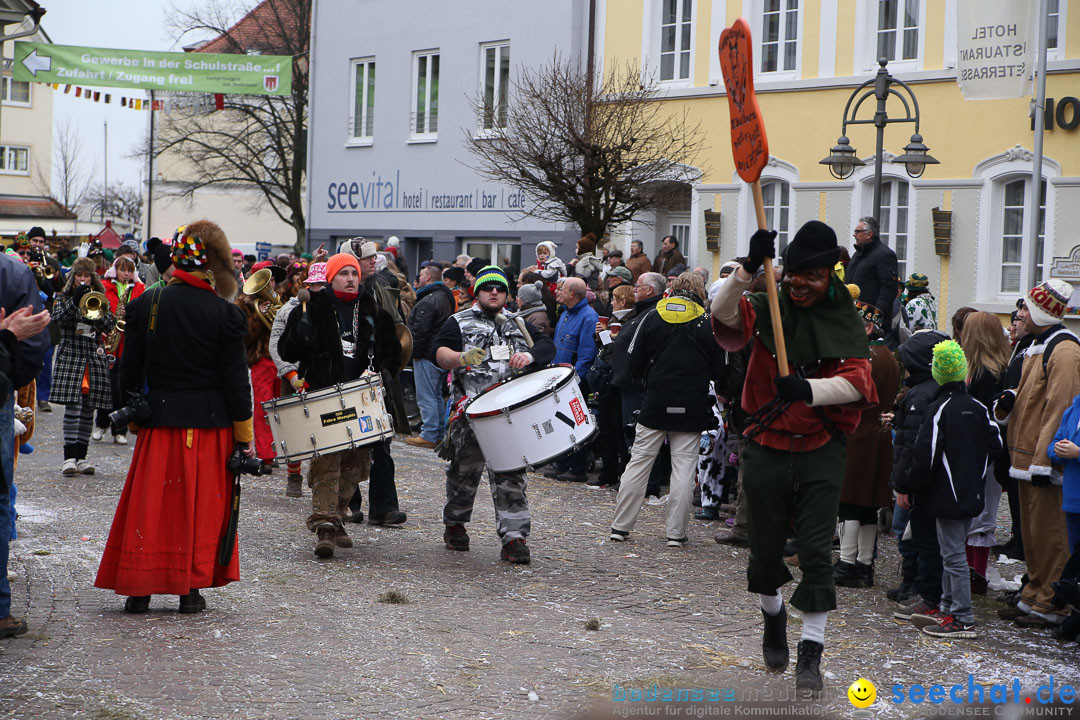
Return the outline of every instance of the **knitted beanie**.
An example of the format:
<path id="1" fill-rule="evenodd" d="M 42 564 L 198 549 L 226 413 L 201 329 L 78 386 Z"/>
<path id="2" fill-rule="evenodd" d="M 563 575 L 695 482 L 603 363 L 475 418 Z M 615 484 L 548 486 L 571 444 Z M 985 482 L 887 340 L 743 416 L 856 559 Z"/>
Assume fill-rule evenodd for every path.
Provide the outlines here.
<path id="1" fill-rule="evenodd" d="M 967 376 L 967 363 L 965 355 L 960 345 L 955 340 L 947 340 L 937 343 L 933 348 L 933 356 L 931 370 L 934 380 L 940 385 L 956 382 L 963 382 Z"/>
<path id="2" fill-rule="evenodd" d="M 350 266 L 356 269 L 358 275 L 362 274 L 356 256 L 350 253 L 339 253 L 330 257 L 326 263 L 326 281 L 331 282 L 338 272 L 346 266 Z"/>
<path id="3" fill-rule="evenodd" d="M 1025 299 L 1028 310 L 1033 322 L 1038 326 L 1050 326 L 1059 323 L 1067 308 L 1069 300 L 1074 291 L 1073 286 L 1061 279 L 1053 278 L 1041 282 L 1029 291 Z"/>
<path id="4" fill-rule="evenodd" d="M 541 288 L 543 284 L 542 281 L 537 281 L 531 284 L 524 284 L 518 290 L 517 300 L 519 308 L 523 309 L 528 308 L 542 304 L 542 299 Z"/>
<path id="5" fill-rule="evenodd" d="M 474 296 L 480 286 L 491 284 L 501 284 L 507 291 L 509 287 L 507 278 L 504 272 L 498 266 L 490 265 L 481 268 L 477 273 L 473 288 Z"/>

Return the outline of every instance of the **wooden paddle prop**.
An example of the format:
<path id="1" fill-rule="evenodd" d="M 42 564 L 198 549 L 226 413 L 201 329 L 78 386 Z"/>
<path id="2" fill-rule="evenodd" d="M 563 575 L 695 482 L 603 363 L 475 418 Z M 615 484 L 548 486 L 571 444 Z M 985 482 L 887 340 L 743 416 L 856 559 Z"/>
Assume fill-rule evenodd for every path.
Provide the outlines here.
<path id="1" fill-rule="evenodd" d="M 719 41 L 719 57 L 729 104 L 732 151 L 737 171 L 741 179 L 751 185 L 758 228 L 768 230 L 760 182 L 760 176 L 768 161 L 769 153 L 764 123 L 754 90 L 750 27 L 745 19 L 740 18 L 722 32 Z M 780 376 L 788 376 L 788 365 L 775 278 L 771 258 L 764 258 L 764 270 L 768 278 L 766 285 L 775 347 Z"/>

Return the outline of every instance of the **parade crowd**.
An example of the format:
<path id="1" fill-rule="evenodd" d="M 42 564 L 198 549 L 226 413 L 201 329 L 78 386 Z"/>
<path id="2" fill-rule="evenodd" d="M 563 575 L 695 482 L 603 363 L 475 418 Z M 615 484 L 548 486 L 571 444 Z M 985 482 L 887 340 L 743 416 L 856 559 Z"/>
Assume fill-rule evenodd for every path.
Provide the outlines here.
<path id="1" fill-rule="evenodd" d="M 450 551 L 470 551 L 469 522 L 486 468 L 503 561 L 530 563 L 527 472 L 617 493 L 608 542 L 631 542 L 643 502 L 665 506 L 667 546 L 686 546 L 691 521 L 719 523 L 718 543 L 748 547 L 747 587 L 762 608 L 764 665 L 777 673 L 789 666 L 786 602 L 803 615 L 794 676 L 800 691 L 819 692 L 828 613 L 837 607 L 836 587 L 875 589 L 875 565 L 882 543 L 898 544 L 901 582 L 884 593 L 897 606 L 893 617 L 936 639 L 977 638 L 971 595 L 988 593 L 988 563 L 1001 554 L 1027 562 L 1022 589 L 1001 596 L 1000 618 L 1024 629 L 1048 629 L 1060 640 L 1076 640 L 1080 625 L 1080 339 L 1063 324 L 1074 288 L 1059 279 L 1043 280 L 1018 300 L 1010 319 L 963 306 L 945 323 L 926 274 L 897 277 L 897 257 L 881 239 L 874 217 L 857 222 L 850 253 L 827 224 L 810 220 L 777 249 L 775 232 L 757 231 L 745 255 L 722 264 L 719 275 L 688 266 L 675 237 L 666 237 L 652 260 L 634 240 L 626 253 L 587 234 L 564 260 L 553 242 L 541 242 L 522 268 L 467 257 L 424 261 L 411 275 L 394 237 L 381 247 L 359 236 L 309 254 L 286 254 L 260 262 L 231 248 L 222 228 L 205 219 L 179 228 L 171 239 L 127 240 L 113 253 L 89 242 L 59 260 L 49 252 L 42 228 L 30 228 L 0 259 L 0 558 L 6 570 L 9 539 L 14 538 L 18 456 L 33 451 L 34 416 L 63 406 L 63 476 L 94 473 L 94 443 L 133 444 L 132 459 L 94 585 L 122 595 L 127 613 L 147 613 L 152 595 L 178 595 L 180 613 L 199 613 L 207 604 L 200 591 L 239 579 L 236 525 L 240 475 L 280 473 L 286 496 L 312 498 L 306 521 L 318 559 L 352 546 L 347 524 L 397 525 L 407 521 L 395 484 L 394 438 L 445 460 L 444 543 Z M 555 365 L 573 377 L 588 407 L 562 419 L 583 436 L 544 467 L 494 468 L 468 413 L 470 403 L 490 389 Z M 354 386 L 373 397 L 387 424 L 360 421 L 346 448 L 305 454 L 274 441 L 274 413 Z M 26 633 L 26 622 L 11 616 L 7 574 L 0 581 L 0 638 Z M 1012 522 L 1006 539 L 996 523 L 1003 496 Z M 799 582 L 786 601 L 779 591 L 792 577 L 797 566 Z"/>

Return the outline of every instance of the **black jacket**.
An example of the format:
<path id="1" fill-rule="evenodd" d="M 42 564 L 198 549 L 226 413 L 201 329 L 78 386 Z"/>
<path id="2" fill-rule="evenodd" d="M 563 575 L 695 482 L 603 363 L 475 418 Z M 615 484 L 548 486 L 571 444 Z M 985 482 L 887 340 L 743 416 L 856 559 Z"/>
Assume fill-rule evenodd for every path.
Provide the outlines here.
<path id="1" fill-rule="evenodd" d="M 939 331 L 918 332 L 900 347 L 901 363 L 908 374 L 904 381 L 907 391 L 897 405 L 893 421 L 895 433 L 893 444 L 894 448 L 892 473 L 890 483 L 897 492 L 908 494 L 912 492 L 909 480 L 915 442 L 927 410 L 939 387 L 931 374 L 932 352 L 934 344 L 948 339 L 948 335 Z"/>
<path id="2" fill-rule="evenodd" d="M 898 288 L 897 273 L 897 258 L 895 252 L 875 237 L 870 243 L 857 247 L 845 270 L 845 283 L 857 285 L 860 289 L 860 300 L 873 304 L 885 314 L 884 328 L 890 328 Z"/>
<path id="3" fill-rule="evenodd" d="M 444 323 L 454 311 L 455 304 L 453 294 L 443 283 L 437 282 L 426 285 L 417 291 L 417 301 L 408 320 L 408 327 L 412 334 L 413 344 L 412 359 L 427 359 L 432 351 L 432 342 Z"/>
<path id="4" fill-rule="evenodd" d="M 244 344 L 246 318 L 238 307 L 204 289 L 181 283 L 147 292 L 126 306 L 125 349 L 120 363 L 119 378 L 126 402 L 128 392 L 141 392 L 145 382 L 149 389 L 148 398 L 153 414 L 148 427 L 212 428 L 229 426 L 234 422 L 252 418 L 253 404 Z M 152 333 L 147 332 L 155 297 L 157 301 L 156 323 Z"/>
<path id="5" fill-rule="evenodd" d="M 8 315 L 23 307 L 31 306 L 34 313 L 40 312 L 43 308 L 38 288 L 31 270 L 20 261 L 6 256 L 0 259 L 0 305 Z M 49 332 L 43 329 L 39 334 L 19 342 L 19 351 L 13 359 L 11 379 L 14 389 L 21 388 L 37 377 L 42 367 L 45 355 L 51 343 Z"/>
<path id="6" fill-rule="evenodd" d="M 916 503 L 923 503 L 930 517 L 960 519 L 975 517 L 984 511 L 985 473 L 1003 448 L 998 426 L 992 420 L 986 407 L 968 393 L 964 381 L 941 385 L 927 411 L 914 446 L 912 471 L 909 476 Z"/>
<path id="7" fill-rule="evenodd" d="M 304 314 L 298 304 L 288 316 L 277 348 L 282 360 L 297 363 L 299 376 L 314 390 L 358 379 L 366 368 L 369 348 L 373 353 L 373 364 L 376 372 L 386 368 L 396 369 L 401 352 L 401 346 L 396 334 L 394 321 L 388 313 L 377 305 L 372 294 L 361 292 L 356 301 L 358 305 L 354 358 L 350 360 L 344 355 L 335 297 L 331 297 L 332 290 L 326 288 L 312 294 L 307 308 L 310 325 L 301 323 Z"/>
<path id="8" fill-rule="evenodd" d="M 699 305 L 677 295 L 660 301 L 655 308 L 644 315 L 634 331 L 629 350 L 629 369 L 632 376 L 645 380 L 645 395 L 638 421 L 643 425 L 653 429 L 683 432 L 700 432 L 716 426 L 713 397 L 709 394 L 709 382 L 714 381 L 720 387 L 728 374 L 727 353 L 715 342 L 708 316 Z"/>
<path id="9" fill-rule="evenodd" d="M 645 314 L 654 309 L 657 303 L 663 298 L 660 294 L 645 300 L 636 302 L 634 308 L 634 317 L 623 325 L 619 334 L 611 345 L 612 349 L 609 362 L 612 366 L 613 372 L 611 381 L 614 386 L 625 389 L 635 389 L 640 391 L 643 387 L 641 379 L 632 377 L 629 366 L 629 347 L 635 331 Z"/>

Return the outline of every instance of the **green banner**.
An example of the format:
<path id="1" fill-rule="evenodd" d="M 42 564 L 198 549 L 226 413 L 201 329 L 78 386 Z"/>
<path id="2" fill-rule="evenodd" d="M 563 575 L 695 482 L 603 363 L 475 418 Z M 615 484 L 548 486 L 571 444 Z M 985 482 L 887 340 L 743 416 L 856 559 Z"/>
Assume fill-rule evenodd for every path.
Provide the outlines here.
<path id="1" fill-rule="evenodd" d="M 15 80 L 78 85 L 165 91 L 286 96 L 291 94 L 292 57 L 286 56 L 161 52 L 83 47 L 24 42 L 15 42 L 13 76 Z"/>

